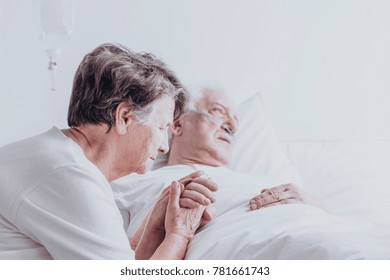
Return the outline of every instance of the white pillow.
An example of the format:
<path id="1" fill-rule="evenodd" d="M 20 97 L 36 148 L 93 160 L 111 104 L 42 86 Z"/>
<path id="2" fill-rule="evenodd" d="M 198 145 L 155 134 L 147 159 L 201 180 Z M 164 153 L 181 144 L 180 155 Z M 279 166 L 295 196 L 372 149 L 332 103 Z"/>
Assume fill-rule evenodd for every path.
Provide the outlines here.
<path id="1" fill-rule="evenodd" d="M 260 174 L 272 177 L 280 184 L 285 183 L 294 183 L 301 186 L 301 180 L 291 163 L 281 149 L 275 134 L 263 108 L 260 94 L 256 94 L 251 97 L 237 106 L 237 111 L 239 119 L 239 128 L 236 134 L 235 146 L 232 159 L 229 168 L 235 171 L 247 173 L 254 176 L 258 176 Z M 168 158 L 168 154 L 158 156 L 152 168 L 152 170 L 165 166 Z"/>
<path id="2" fill-rule="evenodd" d="M 236 135 L 236 141 L 232 160 L 229 166 L 232 170 L 248 173 L 253 176 L 257 176 L 259 174 L 263 174 L 274 178 L 280 183 L 294 183 L 302 186 L 300 178 L 292 164 L 282 150 L 276 136 L 263 108 L 260 94 L 256 94 L 238 105 L 237 109 L 239 118 L 239 128 Z"/>

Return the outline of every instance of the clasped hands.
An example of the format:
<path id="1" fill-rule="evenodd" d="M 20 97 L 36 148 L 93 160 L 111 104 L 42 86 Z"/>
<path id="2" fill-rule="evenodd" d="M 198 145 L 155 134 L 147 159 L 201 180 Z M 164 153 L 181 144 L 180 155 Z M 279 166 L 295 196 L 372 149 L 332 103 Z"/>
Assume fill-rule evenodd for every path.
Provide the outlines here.
<path id="1" fill-rule="evenodd" d="M 165 239 L 173 238 L 177 244 L 182 243 L 184 248 L 200 226 L 205 224 L 213 218 L 213 209 L 209 207 L 216 199 L 213 193 L 218 189 L 217 185 L 208 178 L 202 177 L 203 171 L 197 171 L 177 181 L 172 182 L 171 185 L 164 189 L 159 199 L 144 221 L 130 241 L 131 248 L 135 250 L 137 259 L 149 259 L 159 247 Z M 181 258 L 181 255 L 176 257 Z"/>
<path id="2" fill-rule="evenodd" d="M 168 196 L 164 227 L 167 234 L 172 233 L 191 239 L 199 227 L 204 225 L 213 218 L 213 208 L 209 206 L 217 200 L 213 192 L 217 191 L 218 187 L 210 178 L 203 177 L 203 171 L 197 171 L 177 181 L 172 182 L 172 184 L 164 190 L 157 205 L 162 202 L 162 212 Z M 176 203 L 171 204 L 170 200 L 176 199 Z M 173 190 L 176 194 L 171 194 Z"/>

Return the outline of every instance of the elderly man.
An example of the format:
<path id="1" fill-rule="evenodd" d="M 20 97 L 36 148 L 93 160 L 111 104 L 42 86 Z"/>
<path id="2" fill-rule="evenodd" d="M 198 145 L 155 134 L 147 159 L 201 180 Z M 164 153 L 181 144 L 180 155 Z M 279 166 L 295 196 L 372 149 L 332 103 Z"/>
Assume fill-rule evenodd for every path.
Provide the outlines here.
<path id="1" fill-rule="evenodd" d="M 171 129 L 173 135 L 168 165 L 143 175 L 133 175 L 124 177 L 112 184 L 118 206 L 121 210 L 126 226 L 126 231 L 137 258 L 149 258 L 164 239 L 164 225 L 167 221 L 162 214 L 165 210 L 166 190 L 160 193 L 171 181 L 195 171 L 201 171 L 219 186 L 215 195 L 216 199 L 207 195 L 197 200 L 209 205 L 204 214 L 204 225 L 198 229 L 186 248 L 185 259 L 388 259 L 388 250 L 382 245 L 370 226 L 333 215 L 319 207 L 302 189 L 291 184 L 277 185 L 275 179 L 260 174 L 255 177 L 242 173 L 229 170 L 226 166 L 231 159 L 235 135 L 238 125 L 238 118 L 233 104 L 220 90 L 205 88 L 193 100 L 191 109 L 179 119 L 173 122 Z M 196 191 L 203 193 L 201 184 L 192 182 L 181 195 L 179 205 L 191 208 L 195 202 L 187 198 Z"/>
<path id="2" fill-rule="evenodd" d="M 218 191 L 214 193 L 216 197 L 205 195 L 194 202 L 195 193 L 203 193 L 203 186 L 193 181 L 181 195 L 179 203 L 182 207 L 193 207 L 198 202 L 208 206 L 203 216 L 203 224 L 190 241 L 185 253 L 185 259 L 376 259 L 385 257 L 387 252 L 378 252 L 375 246 L 364 246 L 368 241 L 377 242 L 370 229 L 324 211 L 313 198 L 299 187 L 292 184 L 277 185 L 274 178 L 259 174 L 255 177 L 228 169 L 226 166 L 232 158 L 235 134 L 239 121 L 232 101 L 221 90 L 204 88 L 192 100 L 190 110 L 172 124 L 171 129 L 172 133 L 171 150 L 166 166 L 143 175 L 132 175 L 124 177 L 112 183 L 117 205 L 121 211 L 125 224 L 125 229 L 138 258 L 144 259 L 149 258 L 164 239 L 164 225 L 168 222 L 163 214 L 165 210 L 167 186 L 176 178 L 184 176 L 195 171 L 201 172 L 218 185 Z"/>
<path id="3" fill-rule="evenodd" d="M 219 90 L 208 88 L 204 88 L 192 99 L 192 110 L 174 123 L 171 128 L 173 136 L 168 163 L 169 166 L 176 165 L 188 165 L 199 164 L 207 166 L 219 167 L 228 165 L 231 159 L 234 145 L 234 135 L 238 127 L 239 122 L 235 108 L 233 103 L 226 94 Z M 251 210 L 255 210 L 264 207 L 273 206 L 281 204 L 302 203 L 308 203 L 310 200 L 302 191 L 291 184 L 286 184 L 270 188 L 262 189 L 261 193 L 253 198 L 249 201 Z"/>
<path id="4" fill-rule="evenodd" d="M 151 254 L 162 241 L 164 236 L 164 215 L 160 214 L 164 211 L 164 206 L 159 206 L 159 202 L 163 200 L 166 191 L 158 198 L 160 191 L 173 179 L 195 171 L 201 171 L 219 185 L 217 195 L 217 204 L 214 197 L 203 197 L 205 206 L 211 203 L 204 215 L 204 223 L 208 222 L 212 217 L 234 212 L 233 208 L 238 207 L 240 213 L 283 204 L 307 204 L 311 202 L 301 189 L 289 184 L 275 186 L 272 179 L 265 176 L 254 178 L 230 170 L 225 167 L 231 159 L 234 145 L 234 135 L 238 127 L 239 122 L 233 102 L 220 90 L 208 88 L 203 88 L 197 95 L 193 96 L 189 111 L 171 125 L 172 137 L 171 150 L 168 161 L 167 167 L 151 172 L 146 176 L 135 176 L 125 177 L 112 184 L 116 197 L 117 204 L 121 211 L 125 222 L 127 233 L 131 241 L 132 248 L 136 251 L 136 257 L 143 259 L 149 258 Z M 189 200 L 191 195 L 192 199 L 198 193 L 202 193 L 203 185 L 194 183 L 181 194 L 180 202 L 182 206 L 193 207 L 194 200 Z M 155 200 L 159 201 L 149 214 L 148 218 L 144 219 Z M 144 238 L 143 232 L 155 233 Z M 123 184 L 131 187 L 124 188 Z M 127 201 L 134 201 L 131 205 Z M 244 200 L 245 207 L 241 206 Z M 148 242 L 139 242 L 140 239 Z"/>

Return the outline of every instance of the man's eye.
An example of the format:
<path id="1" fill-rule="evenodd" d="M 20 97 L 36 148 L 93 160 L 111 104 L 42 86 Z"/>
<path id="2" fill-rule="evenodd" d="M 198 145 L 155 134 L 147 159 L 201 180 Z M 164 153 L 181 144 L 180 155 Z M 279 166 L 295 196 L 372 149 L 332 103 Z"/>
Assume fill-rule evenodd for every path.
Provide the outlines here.
<path id="1" fill-rule="evenodd" d="M 221 108 L 215 108 L 211 111 L 214 113 L 218 115 L 223 115 L 224 114 L 224 110 Z"/>

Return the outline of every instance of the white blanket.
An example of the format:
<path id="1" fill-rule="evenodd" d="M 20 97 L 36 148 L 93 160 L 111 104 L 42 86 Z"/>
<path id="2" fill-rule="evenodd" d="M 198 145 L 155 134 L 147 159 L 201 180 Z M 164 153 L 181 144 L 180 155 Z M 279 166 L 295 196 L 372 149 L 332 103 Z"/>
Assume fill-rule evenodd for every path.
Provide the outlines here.
<path id="1" fill-rule="evenodd" d="M 387 228 L 379 228 L 369 222 L 350 219 L 346 217 L 332 215 L 320 209 L 307 205 L 298 204 L 277 206 L 253 211 L 249 211 L 248 203 L 251 198 L 259 193 L 262 188 L 274 186 L 273 180 L 264 176 L 256 178 L 241 173 L 233 172 L 225 168 L 213 168 L 197 165 L 192 167 L 186 166 L 174 166 L 162 168 L 144 175 L 132 175 L 119 179 L 112 184 L 118 205 L 124 218 L 125 227 L 129 238 L 133 235 L 150 209 L 154 204 L 163 188 L 169 185 L 171 181 L 176 180 L 196 170 L 204 170 L 219 186 L 216 205 L 218 210 L 215 219 L 209 223 L 197 233 L 190 243 L 185 259 L 390 259 L 390 236 Z"/>

